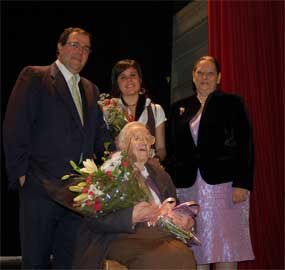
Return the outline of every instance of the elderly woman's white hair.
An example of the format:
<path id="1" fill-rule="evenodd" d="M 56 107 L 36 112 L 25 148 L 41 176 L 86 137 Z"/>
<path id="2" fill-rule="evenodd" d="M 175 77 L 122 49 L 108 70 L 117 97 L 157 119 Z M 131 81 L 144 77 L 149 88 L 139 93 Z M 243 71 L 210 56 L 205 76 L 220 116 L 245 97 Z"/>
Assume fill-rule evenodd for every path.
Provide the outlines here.
<path id="1" fill-rule="evenodd" d="M 130 140 L 133 135 L 133 132 L 137 129 L 144 129 L 147 133 L 149 141 L 148 139 L 148 141 L 150 145 L 153 145 L 155 141 L 155 138 L 151 135 L 149 131 L 145 126 L 145 125 L 139 122 L 135 121 L 134 121 L 125 125 L 123 129 L 120 132 L 117 138 L 117 141 L 116 141 L 118 149 L 121 150 L 128 150 L 129 144 L 130 144 Z"/>

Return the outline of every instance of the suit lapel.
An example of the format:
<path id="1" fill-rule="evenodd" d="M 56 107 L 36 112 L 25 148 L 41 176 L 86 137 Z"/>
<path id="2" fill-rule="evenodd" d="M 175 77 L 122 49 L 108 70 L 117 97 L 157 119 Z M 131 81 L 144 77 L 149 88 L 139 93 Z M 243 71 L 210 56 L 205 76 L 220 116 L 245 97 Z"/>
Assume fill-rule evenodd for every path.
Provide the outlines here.
<path id="1" fill-rule="evenodd" d="M 90 113 L 92 107 L 96 101 L 95 102 L 94 92 L 92 88 L 92 85 L 88 83 L 83 79 L 81 79 L 79 83 L 79 87 L 82 99 L 82 107 L 83 111 L 84 123 L 86 123 L 89 121 Z"/>
<path id="2" fill-rule="evenodd" d="M 185 140 L 189 140 L 190 137 L 191 143 L 192 144 L 196 147 L 190 128 L 190 123 L 191 119 L 195 116 L 198 111 L 200 107 L 200 104 L 195 94 L 192 96 L 184 100 L 183 103 L 180 104 L 179 112 L 180 114 L 180 108 L 182 108 L 186 111 L 177 117 L 179 117 L 182 119 L 177 122 L 181 122 L 182 124 L 180 127 L 181 131 L 184 135 Z"/>
<path id="3" fill-rule="evenodd" d="M 185 114 L 185 118 L 188 124 L 189 124 L 189 122 L 196 114 L 200 108 L 200 104 L 195 94 L 185 101 L 185 109 L 186 107 Z"/>
<path id="4" fill-rule="evenodd" d="M 210 118 L 212 117 L 213 113 L 215 113 L 215 109 L 211 109 L 211 100 L 217 96 L 221 94 L 221 93 L 218 89 L 210 94 L 206 100 L 203 111 L 202 112 L 200 121 L 199 125 L 199 129 L 197 141 L 197 145 L 199 145 L 201 138 L 205 138 L 203 136 L 207 129 L 204 128 L 208 125 L 208 123 Z M 205 135 L 208 136 L 208 134 Z M 209 117 L 210 115 L 211 117 Z"/>
<path id="5" fill-rule="evenodd" d="M 64 104 L 70 112 L 75 122 L 80 128 L 83 132 L 81 121 L 72 97 L 68 86 L 62 74 L 55 63 L 54 62 L 51 66 L 51 76 L 53 80 L 53 85 L 55 89 L 59 94 Z"/>
<path id="6" fill-rule="evenodd" d="M 163 176 L 159 173 L 156 173 L 156 172 L 147 162 L 146 166 L 150 176 L 153 180 L 156 183 L 161 195 L 162 199 L 165 199 L 167 196 L 166 191 L 167 193 L 167 188 L 164 184 L 163 186 L 163 182 L 161 178 Z"/>

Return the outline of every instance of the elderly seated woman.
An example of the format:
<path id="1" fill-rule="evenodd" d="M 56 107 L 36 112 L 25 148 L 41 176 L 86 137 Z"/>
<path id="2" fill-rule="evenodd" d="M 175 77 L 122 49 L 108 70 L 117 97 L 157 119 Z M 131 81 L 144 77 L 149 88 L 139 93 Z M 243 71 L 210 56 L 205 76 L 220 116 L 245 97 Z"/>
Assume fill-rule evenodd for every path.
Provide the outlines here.
<path id="1" fill-rule="evenodd" d="M 156 159 L 150 158 L 150 149 L 155 140 L 144 125 L 138 122 L 130 122 L 121 131 L 118 137 L 117 146 L 119 150 L 127 152 L 129 159 L 140 172 L 144 179 L 151 179 L 153 184 L 148 187 L 153 200 L 138 203 L 132 207 L 117 211 L 99 218 L 85 217 L 79 233 L 74 264 L 74 269 L 103 269 L 103 264 L 106 259 L 115 260 L 124 265 L 129 269 L 169 269 L 173 270 L 178 269 L 196 269 L 196 263 L 191 249 L 182 242 L 170 234 L 160 229 L 156 226 L 149 226 L 149 221 L 153 220 L 159 215 L 160 211 L 159 207 L 164 200 L 170 197 L 176 198 L 176 189 L 170 177 Z M 193 226 L 194 221 L 191 217 L 183 218 L 169 210 L 169 215 L 186 230 Z M 144 182 L 148 185 L 148 181 Z"/>

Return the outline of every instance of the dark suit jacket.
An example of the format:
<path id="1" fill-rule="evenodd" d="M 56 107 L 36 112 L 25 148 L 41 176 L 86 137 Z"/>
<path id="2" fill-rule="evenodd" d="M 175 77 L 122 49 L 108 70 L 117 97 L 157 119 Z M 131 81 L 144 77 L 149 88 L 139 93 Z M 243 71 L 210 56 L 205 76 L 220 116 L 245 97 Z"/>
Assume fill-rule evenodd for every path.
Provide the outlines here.
<path id="1" fill-rule="evenodd" d="M 101 218 L 86 218 L 80 230 L 77 245 L 77 253 L 74 264 L 74 269 L 101 269 L 108 249 L 108 247 L 113 240 L 120 236 L 121 233 L 133 234 L 135 231 L 132 226 L 132 215 L 133 207 L 118 211 Z M 169 197 L 173 197 L 176 198 L 176 189 L 170 177 L 166 171 L 160 167 L 159 163 L 155 159 L 150 159 L 146 165 L 146 166 L 151 177 L 156 181 L 163 200 Z"/>
<path id="2" fill-rule="evenodd" d="M 92 158 L 95 153 L 98 158 L 102 155 L 104 150 L 103 142 L 111 140 L 105 127 L 102 115 L 97 106 L 98 90 L 96 86 L 86 79 L 81 77 L 79 85 L 82 97 L 84 120 L 84 126 L 81 125 L 80 119 L 67 84 L 62 74 L 55 63 L 49 66 L 28 66 L 23 69 L 18 78 L 10 97 L 4 122 L 3 130 L 4 140 L 4 146 L 6 157 L 7 171 L 11 187 L 16 187 L 18 184 L 18 178 L 23 175 L 30 175 L 29 178 L 46 179 L 52 179 L 59 178 L 67 173 L 71 172 L 70 159 L 78 163 L 81 152 L 83 154 L 83 159 Z M 31 177 L 31 174 L 36 177 Z"/>
<path id="3" fill-rule="evenodd" d="M 219 91 L 215 91 L 207 98 L 201 117 L 197 145 L 195 145 L 190 129 L 189 124 L 190 120 L 195 116 L 201 106 L 196 94 L 175 103 L 171 106 L 167 128 L 167 136 L 168 156 L 167 167 L 175 183 L 176 187 L 189 187 L 193 185 L 196 179 L 198 167 L 203 178 L 208 184 L 216 184 L 233 181 L 233 186 L 251 190 L 253 185 L 253 149 L 252 130 L 245 107 L 242 100 L 239 96 L 233 94 L 229 94 Z"/>

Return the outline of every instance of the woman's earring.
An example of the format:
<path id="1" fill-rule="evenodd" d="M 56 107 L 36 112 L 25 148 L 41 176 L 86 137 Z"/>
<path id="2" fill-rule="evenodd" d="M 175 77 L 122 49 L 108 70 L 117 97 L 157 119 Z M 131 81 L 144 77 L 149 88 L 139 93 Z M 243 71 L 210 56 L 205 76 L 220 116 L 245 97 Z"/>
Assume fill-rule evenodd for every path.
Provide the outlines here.
<path id="1" fill-rule="evenodd" d="M 140 95 L 144 95 L 146 92 L 147 91 L 143 88 L 141 88 L 139 92 Z"/>

